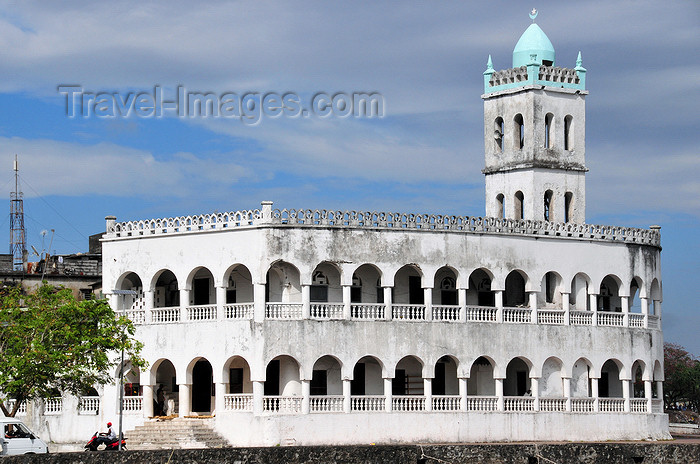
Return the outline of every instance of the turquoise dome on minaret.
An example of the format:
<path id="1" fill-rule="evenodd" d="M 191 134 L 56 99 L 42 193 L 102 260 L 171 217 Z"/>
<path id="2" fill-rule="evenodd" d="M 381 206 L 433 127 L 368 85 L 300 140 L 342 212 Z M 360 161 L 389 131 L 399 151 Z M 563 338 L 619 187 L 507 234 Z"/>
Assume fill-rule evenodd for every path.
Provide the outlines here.
<path id="1" fill-rule="evenodd" d="M 555 61 L 555 51 L 551 42 L 547 36 L 537 24 L 532 23 L 521 36 L 516 45 L 513 51 L 513 68 L 525 66 L 532 62 L 532 55 L 537 55 L 534 61 L 538 64 L 543 64 L 553 66 Z"/>

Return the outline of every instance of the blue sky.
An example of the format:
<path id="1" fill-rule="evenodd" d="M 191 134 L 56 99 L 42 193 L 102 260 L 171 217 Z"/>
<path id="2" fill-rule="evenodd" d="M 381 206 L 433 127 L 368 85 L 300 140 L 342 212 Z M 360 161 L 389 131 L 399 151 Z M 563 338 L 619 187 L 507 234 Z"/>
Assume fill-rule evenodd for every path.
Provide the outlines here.
<path id="1" fill-rule="evenodd" d="M 263 200 L 273 200 L 278 207 L 381 210 L 479 215 L 484 214 L 482 109 L 483 73 L 489 53 L 496 69 L 510 68 L 512 48 L 530 23 L 527 13 L 533 5 L 541 11 L 536 21 L 554 44 L 558 66 L 573 67 L 579 50 L 587 71 L 587 222 L 641 227 L 662 224 L 665 339 L 682 344 L 700 356 L 700 315 L 695 298 L 700 280 L 700 166 L 697 107 L 700 102 L 700 3 L 687 1 L 547 2 L 531 5 L 520 2 L 208 2 L 206 6 L 184 2 L 4 2 L 0 2 L 0 162 L 0 191 L 13 189 L 12 157 L 19 154 L 29 244 L 43 249 L 41 230 L 56 229 L 52 250 L 62 254 L 87 250 L 87 236 L 104 230 L 104 215 L 113 214 L 122 220 L 254 208 Z M 296 92 L 305 99 L 316 92 L 379 92 L 385 97 L 385 116 L 380 119 L 265 118 L 256 127 L 225 119 L 66 118 L 65 97 L 56 91 L 61 84 L 77 84 L 91 91 L 151 91 L 154 85 L 215 92 Z M 9 242 L 9 220 L 0 223 L 0 241 Z"/>

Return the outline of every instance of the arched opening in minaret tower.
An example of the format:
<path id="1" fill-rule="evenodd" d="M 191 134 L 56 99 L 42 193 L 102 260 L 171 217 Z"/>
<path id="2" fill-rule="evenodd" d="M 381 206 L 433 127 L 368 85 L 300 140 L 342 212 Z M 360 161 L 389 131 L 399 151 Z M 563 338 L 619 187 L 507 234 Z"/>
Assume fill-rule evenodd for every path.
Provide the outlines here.
<path id="1" fill-rule="evenodd" d="M 524 129 L 524 122 L 522 114 L 516 114 L 514 118 L 515 149 L 522 149 L 524 146 L 524 136 L 525 138 Z"/>

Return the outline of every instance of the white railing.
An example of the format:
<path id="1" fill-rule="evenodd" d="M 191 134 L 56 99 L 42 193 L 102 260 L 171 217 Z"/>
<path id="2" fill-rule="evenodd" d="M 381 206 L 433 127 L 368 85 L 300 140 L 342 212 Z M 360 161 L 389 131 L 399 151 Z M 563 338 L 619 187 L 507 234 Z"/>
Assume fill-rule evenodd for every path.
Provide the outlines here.
<path id="1" fill-rule="evenodd" d="M 282 414 L 296 414 L 301 412 L 302 401 L 302 397 L 278 396 L 263 396 L 263 410 L 266 412 L 270 412 Z"/>
<path id="2" fill-rule="evenodd" d="M 207 305 L 202 305 L 190 306 L 186 307 L 187 319 L 190 321 L 211 321 L 217 319 L 217 304 L 209 304 Z"/>
<path id="3" fill-rule="evenodd" d="M 302 318 L 302 303 L 266 303 L 266 312 L 265 317 L 268 319 L 283 319 L 294 320 Z"/>
<path id="4" fill-rule="evenodd" d="M 643 328 L 644 326 L 644 316 L 643 314 L 633 313 L 629 313 L 628 318 L 629 323 L 629 327 L 634 328 Z"/>
<path id="5" fill-rule="evenodd" d="M 664 412 L 663 407 L 663 402 L 661 399 L 655 398 L 656 399 L 652 399 L 652 413 L 656 413 L 660 414 Z"/>
<path id="6" fill-rule="evenodd" d="M 534 397 L 504 397 L 504 410 L 510 412 L 517 412 L 534 411 Z"/>
<path id="7" fill-rule="evenodd" d="M 100 396 L 85 396 L 79 398 L 79 414 L 88 415 L 95 415 L 99 413 L 100 400 Z"/>
<path id="8" fill-rule="evenodd" d="M 382 303 L 353 303 L 351 306 L 351 318 L 359 320 L 379 320 L 384 319 L 384 314 L 386 305 Z"/>
<path id="9" fill-rule="evenodd" d="M 343 312 L 344 308 L 344 303 L 310 303 L 310 317 L 314 319 L 343 319 L 344 317 Z"/>
<path id="10" fill-rule="evenodd" d="M 647 410 L 648 403 L 647 399 L 643 398 L 635 398 L 630 400 L 630 412 L 635 413 L 646 413 L 651 412 Z"/>
<path id="11" fill-rule="evenodd" d="M 503 309 L 503 321 L 507 323 L 531 323 L 532 319 L 532 309 L 505 307 Z"/>
<path id="12" fill-rule="evenodd" d="M 624 412 L 624 398 L 599 398 L 599 412 Z"/>
<path id="13" fill-rule="evenodd" d="M 660 329 L 660 320 L 658 316 L 654 315 L 649 315 L 647 316 L 648 320 L 648 328 L 651 329 Z"/>
<path id="14" fill-rule="evenodd" d="M 63 402 L 61 397 L 56 397 L 52 398 L 48 398 L 44 399 L 44 415 L 61 414 L 63 407 Z"/>
<path id="15" fill-rule="evenodd" d="M 27 410 L 27 403 L 25 400 L 19 407 L 17 411 L 16 410 L 16 415 L 25 415 Z M 16 399 L 8 399 L 6 402 L 6 406 L 9 411 L 11 412 L 14 407 L 16 403 Z"/>
<path id="16" fill-rule="evenodd" d="M 392 304 L 392 319 L 399 320 L 409 320 L 413 321 L 418 320 L 425 320 L 425 306 L 423 305 Z"/>
<path id="17" fill-rule="evenodd" d="M 416 395 L 403 395 L 401 396 L 392 396 L 392 411 L 399 411 L 408 412 L 421 411 L 425 410 L 425 397 Z"/>
<path id="18" fill-rule="evenodd" d="M 467 321 L 472 322 L 496 322 L 497 311 L 497 307 L 471 306 L 466 306 L 467 314 Z"/>
<path id="19" fill-rule="evenodd" d="M 254 303 L 250 302 L 248 303 L 243 303 L 227 304 L 223 306 L 224 313 L 226 319 L 252 319 L 254 312 Z"/>
<path id="20" fill-rule="evenodd" d="M 539 324 L 556 325 L 563 325 L 565 321 L 564 320 L 565 312 L 560 310 L 538 310 L 537 316 Z"/>
<path id="21" fill-rule="evenodd" d="M 162 308 L 154 308 L 151 312 L 151 319 L 152 323 L 172 323 L 180 321 L 180 307 L 166 307 Z"/>
<path id="22" fill-rule="evenodd" d="M 330 396 L 310 396 L 310 412 L 314 413 L 337 412 L 343 412 L 343 407 L 344 397 L 341 395 L 334 395 Z"/>
<path id="23" fill-rule="evenodd" d="M 540 398 L 540 410 L 544 412 L 562 412 L 566 411 L 566 406 L 567 398 Z"/>
<path id="24" fill-rule="evenodd" d="M 460 306 L 454 305 L 432 305 L 432 317 L 433 321 L 460 321 L 460 312 L 461 314 Z"/>
<path id="25" fill-rule="evenodd" d="M 351 396 L 351 411 L 374 412 L 386 411 L 386 398 L 382 395 L 363 395 L 361 396 Z"/>
<path id="26" fill-rule="evenodd" d="M 492 396 L 467 396 L 467 411 L 496 411 L 498 408 L 498 397 Z"/>
<path id="27" fill-rule="evenodd" d="M 593 317 L 594 312 L 586 311 L 570 311 L 570 321 L 571 325 L 592 325 Z"/>
<path id="28" fill-rule="evenodd" d="M 571 408 L 572 412 L 579 413 L 589 413 L 594 412 L 595 404 L 595 398 L 571 398 Z"/>
<path id="29" fill-rule="evenodd" d="M 622 313 L 600 311 L 596 312 L 597 316 L 597 321 L 599 326 L 611 326 L 622 327 L 623 323 L 624 317 Z"/>
<path id="30" fill-rule="evenodd" d="M 224 394 L 224 409 L 227 411 L 242 411 L 249 412 L 253 411 L 253 394 L 241 393 L 243 394 Z"/>
<path id="31" fill-rule="evenodd" d="M 132 321 L 133 324 L 144 324 L 146 321 L 146 310 L 131 309 L 129 310 L 119 310 L 115 312 L 119 316 L 123 316 Z"/>
<path id="32" fill-rule="evenodd" d="M 132 412 L 139 412 L 142 410 L 143 396 L 125 396 L 123 399 L 123 410 L 125 413 Z"/>
<path id="33" fill-rule="evenodd" d="M 457 411 L 461 409 L 461 400 L 460 396 L 456 395 L 434 395 L 432 398 L 432 407 L 433 411 Z"/>
<path id="34" fill-rule="evenodd" d="M 574 223 L 559 223 L 544 221 L 508 219 L 502 218 L 368 211 L 293 209 L 272 209 L 270 205 L 264 205 L 262 209 L 165 218 L 108 223 L 105 239 L 180 233 L 192 233 L 219 230 L 263 224 L 279 224 L 293 226 L 319 226 L 346 228 L 372 228 L 434 230 L 481 234 L 513 234 L 531 236 L 554 236 L 569 237 L 584 240 L 596 240 L 635 243 L 656 246 L 660 246 L 660 234 L 658 230 Z"/>

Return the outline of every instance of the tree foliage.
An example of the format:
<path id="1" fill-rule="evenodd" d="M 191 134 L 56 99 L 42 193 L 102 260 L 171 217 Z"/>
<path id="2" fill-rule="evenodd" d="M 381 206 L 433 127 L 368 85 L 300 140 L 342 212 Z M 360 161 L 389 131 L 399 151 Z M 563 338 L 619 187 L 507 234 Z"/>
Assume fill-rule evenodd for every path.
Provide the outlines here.
<path id="1" fill-rule="evenodd" d="M 664 403 L 669 407 L 678 404 L 686 405 L 690 409 L 700 413 L 700 361 L 688 352 L 682 346 L 672 343 L 664 343 Z"/>
<path id="2" fill-rule="evenodd" d="M 0 390 L 2 394 L 0 408 L 6 416 L 14 416 L 21 404 L 30 400 L 55 396 L 57 391 L 78 395 L 92 387 L 113 381 L 112 373 L 119 360 L 120 350 L 124 349 L 125 357 L 138 367 L 145 367 L 145 362 L 139 355 L 143 344 L 133 338 L 135 329 L 131 321 L 123 317 L 118 317 L 105 300 L 77 301 L 69 289 L 53 287 L 45 283 L 32 294 L 23 296 L 19 288 L 3 289 L 0 294 Z M 12 409 L 8 400 L 15 400 Z"/>

